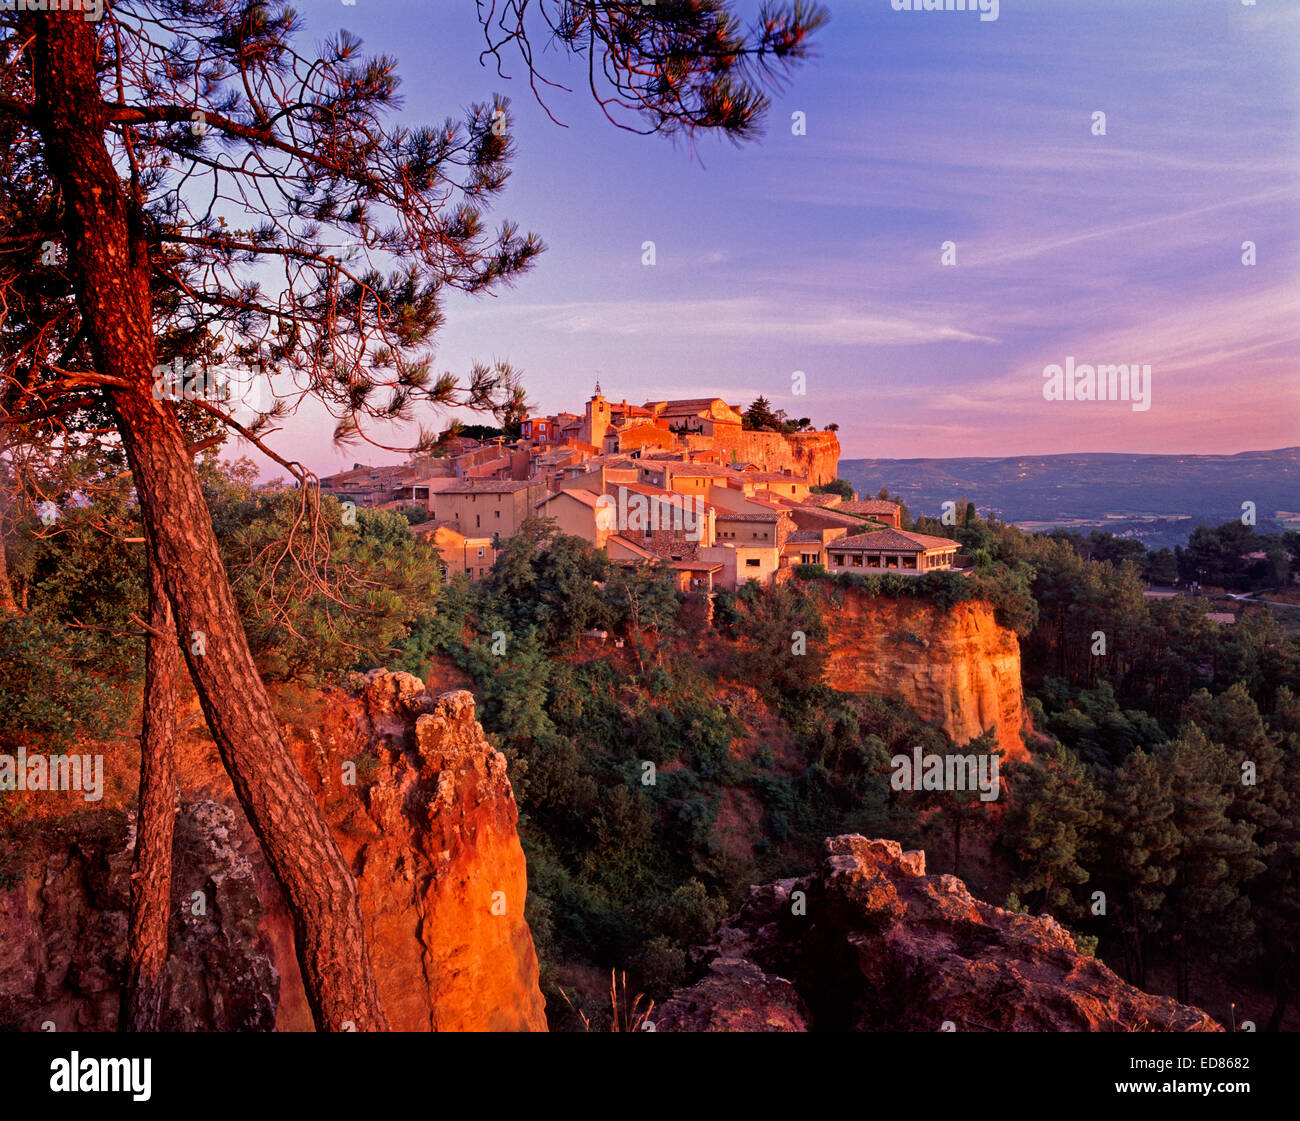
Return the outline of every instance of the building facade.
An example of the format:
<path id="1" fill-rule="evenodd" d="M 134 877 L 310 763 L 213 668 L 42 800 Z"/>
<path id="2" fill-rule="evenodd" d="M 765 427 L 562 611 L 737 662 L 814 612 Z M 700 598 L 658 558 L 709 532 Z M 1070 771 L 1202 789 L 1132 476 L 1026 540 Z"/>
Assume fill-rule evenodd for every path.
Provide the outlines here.
<path id="1" fill-rule="evenodd" d="M 890 572 L 901 575 L 922 575 L 929 571 L 951 570 L 960 545 L 954 540 L 892 529 L 883 529 L 856 535 L 837 538 L 826 547 L 830 560 L 828 570 L 832 572 Z"/>
<path id="2" fill-rule="evenodd" d="M 547 493 L 545 486 L 534 482 L 511 480 L 481 480 L 472 478 L 459 480 L 453 485 L 433 494 L 432 501 L 434 520 L 448 524 L 468 536 L 498 535 L 503 539 L 513 535 L 532 514 L 535 503 Z"/>

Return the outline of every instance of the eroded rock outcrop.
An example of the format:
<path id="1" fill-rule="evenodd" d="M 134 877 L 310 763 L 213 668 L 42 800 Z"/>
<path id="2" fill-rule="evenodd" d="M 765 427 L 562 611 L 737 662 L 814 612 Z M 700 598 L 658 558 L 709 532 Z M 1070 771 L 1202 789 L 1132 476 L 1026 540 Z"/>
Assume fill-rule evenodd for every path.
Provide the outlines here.
<path id="1" fill-rule="evenodd" d="M 110 1031 L 117 1027 L 125 954 L 133 835 L 126 829 L 115 843 L 104 844 L 105 837 L 71 839 L 31 864 L 17 887 L 0 894 L 0 1028 L 15 1030 Z M 230 806 L 207 800 L 182 804 L 177 822 L 173 876 L 173 914 L 164 984 L 167 994 L 161 1027 L 166 1031 L 274 1030 L 280 983 L 257 889 L 256 868 L 239 836 L 241 819 Z"/>
<path id="2" fill-rule="evenodd" d="M 474 697 L 466 690 L 430 697 L 420 680 L 408 674 L 374 674 L 363 692 L 370 743 L 392 760 L 381 779 L 368 788 L 367 820 L 355 831 L 340 829 L 340 839 L 356 870 L 383 1004 L 393 1030 L 546 1030 L 544 1006 L 538 983 L 538 963 L 524 913 L 526 886 L 525 858 L 516 832 L 517 812 L 503 756 L 490 746 L 474 716 Z"/>
<path id="3" fill-rule="evenodd" d="M 119 982 L 125 950 L 130 852 L 107 853 L 96 844 L 72 840 L 27 866 L 19 881 L 0 893 L 0 1030 L 110 1030 L 116 1026 L 119 1001 Z"/>
<path id="4" fill-rule="evenodd" d="M 947 1021 L 958 1031 L 1223 1031 L 1204 1011 L 1132 988 L 1099 961 L 1078 951 L 1069 933 L 1052 919 L 1008 912 L 975 899 L 956 876 L 925 876 L 924 853 L 903 853 L 896 842 L 849 835 L 827 839 L 824 863 L 813 875 L 755 887 L 739 913 L 722 924 L 712 941 L 694 955 L 704 977 L 654 1011 L 656 1030 L 697 1031 L 756 1030 L 939 1031 Z"/>
<path id="5" fill-rule="evenodd" d="M 712 435 L 686 434 L 681 441 L 690 450 L 714 450 L 723 452 L 727 461 L 751 463 L 764 471 L 774 472 L 789 471 L 795 475 L 807 478 L 814 485 L 832 482 L 838 475 L 840 447 L 836 433 L 823 431 L 791 434 L 735 429 L 729 425 L 716 426 Z"/>
<path id="6" fill-rule="evenodd" d="M 408 1031 L 547 1030 L 537 961 L 524 913 L 527 868 L 515 828 L 517 812 L 503 756 L 490 746 L 475 718 L 473 695 L 459 690 L 433 697 L 413 675 L 375 671 L 360 679 L 356 696 L 338 690 L 297 699 L 299 710 L 283 732 L 356 877 L 379 991 L 391 1029 Z M 177 825 L 164 1022 L 165 1030 L 311 1030 L 312 1024 L 297 964 L 290 913 L 211 747 L 200 740 L 182 745 L 182 800 Z M 131 837 L 123 815 L 117 834 L 60 843 L 47 837 L 41 854 L 29 854 L 18 882 L 0 894 L 0 1027 L 14 1029 L 115 1030 L 125 947 Z"/>
<path id="7" fill-rule="evenodd" d="M 1023 698 L 1019 644 L 1015 633 L 997 624 L 992 607 L 982 602 L 966 602 L 941 610 L 926 600 L 870 597 L 835 588 L 835 605 L 822 613 L 830 632 L 827 682 L 845 692 L 882 695 L 904 700 L 927 722 L 939 725 L 960 745 L 995 727 L 1005 759 L 1027 758 L 1020 732 L 1029 726 Z"/>

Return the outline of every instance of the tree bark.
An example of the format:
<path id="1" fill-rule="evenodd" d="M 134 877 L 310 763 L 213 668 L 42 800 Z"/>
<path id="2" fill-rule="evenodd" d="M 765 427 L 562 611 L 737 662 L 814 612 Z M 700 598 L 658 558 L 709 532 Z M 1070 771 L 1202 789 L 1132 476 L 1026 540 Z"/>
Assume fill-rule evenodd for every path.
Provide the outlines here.
<path id="1" fill-rule="evenodd" d="M 1265 1030 L 1269 1032 L 1278 1032 L 1282 1030 L 1282 1024 L 1290 999 L 1290 983 L 1289 972 L 1285 964 L 1276 970 L 1274 981 L 1274 1005 Z"/>
<path id="2" fill-rule="evenodd" d="M 149 624 L 151 631 L 146 640 L 146 663 L 141 744 L 141 762 L 136 843 L 131 880 L 127 983 L 124 988 L 119 1030 L 134 1032 L 159 1032 L 162 1006 L 162 975 L 167 957 L 171 902 L 172 849 L 175 817 L 176 779 L 175 750 L 178 658 L 172 612 L 159 568 L 149 551 Z"/>
<path id="3" fill-rule="evenodd" d="M 959 804 L 954 820 L 954 853 L 953 862 L 954 868 L 953 875 L 960 878 L 961 874 L 960 868 L 961 852 L 961 832 L 962 822 L 961 815 L 962 811 Z"/>
<path id="4" fill-rule="evenodd" d="M 385 1030 L 353 877 L 281 735 L 264 686 L 256 670 L 219 554 L 210 517 L 173 408 L 153 396 L 154 345 L 148 250 L 138 215 L 130 213 L 122 184 L 104 143 L 105 119 L 95 68 L 96 44 L 91 26 L 77 14 L 44 13 L 28 19 L 25 30 L 33 39 L 36 97 L 34 120 L 43 137 L 50 170 L 63 193 L 68 256 L 76 282 L 78 301 L 98 372 L 126 383 L 107 392 L 129 460 L 143 517 L 200 703 L 237 795 L 292 908 L 301 971 L 318 1029 Z"/>
<path id="5" fill-rule="evenodd" d="M 0 537 L 0 616 L 13 616 L 19 614 L 19 608 L 13 594 L 12 586 L 9 579 L 4 542 Z"/>

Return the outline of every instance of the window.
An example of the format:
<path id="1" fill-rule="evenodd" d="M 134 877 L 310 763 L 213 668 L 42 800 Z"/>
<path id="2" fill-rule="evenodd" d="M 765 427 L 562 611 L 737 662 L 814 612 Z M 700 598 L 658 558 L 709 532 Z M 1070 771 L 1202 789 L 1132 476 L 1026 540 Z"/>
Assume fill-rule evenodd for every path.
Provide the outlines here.
<path id="1" fill-rule="evenodd" d="M 750 558 L 746 560 L 746 566 L 754 568 L 760 567 L 760 558 Z"/>
<path id="2" fill-rule="evenodd" d="M 832 563 L 837 566 L 843 566 L 845 562 L 843 554 L 832 554 Z"/>
<path id="3" fill-rule="evenodd" d="M 495 511 L 494 512 L 495 517 L 499 519 L 500 517 L 500 511 L 499 509 Z"/>
<path id="4" fill-rule="evenodd" d="M 483 558 L 485 555 L 485 547 L 479 547 L 477 553 L 478 558 Z"/>
<path id="5" fill-rule="evenodd" d="M 917 569 L 917 558 L 914 556 L 906 556 L 901 558 L 902 562 L 902 567 L 906 569 Z"/>
<path id="6" fill-rule="evenodd" d="M 859 554 L 853 555 L 852 566 L 855 567 L 863 567 L 863 557 Z"/>
<path id="7" fill-rule="evenodd" d="M 476 515 L 476 527 L 481 527 L 481 515 Z"/>

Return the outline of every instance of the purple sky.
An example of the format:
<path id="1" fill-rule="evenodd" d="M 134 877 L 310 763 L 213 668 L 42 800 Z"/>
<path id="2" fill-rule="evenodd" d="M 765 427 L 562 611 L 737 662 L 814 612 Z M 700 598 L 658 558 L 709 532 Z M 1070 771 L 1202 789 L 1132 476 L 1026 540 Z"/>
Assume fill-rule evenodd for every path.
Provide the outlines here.
<path id="1" fill-rule="evenodd" d="M 1300 443 L 1300 5 L 1279 0 L 1051 0 L 1003 0 L 994 22 L 966 12 L 893 12 L 889 0 L 832 0 L 819 52 L 774 99 L 765 138 L 740 150 L 715 139 L 689 149 L 614 129 L 581 91 L 549 99 L 565 129 L 547 119 L 510 59 L 506 81 L 476 59 L 482 41 L 471 0 L 302 2 L 311 41 L 343 26 L 400 62 L 407 120 L 436 122 L 497 91 L 512 98 L 511 127 L 519 150 L 509 187 L 494 212 L 540 234 L 550 247 L 529 275 L 497 297 L 451 299 L 435 365 L 462 374 L 474 359 L 506 358 L 521 369 L 538 411 L 580 410 L 597 377 L 616 400 L 718 394 L 743 405 L 761 392 L 790 414 L 838 424 L 845 458 L 1035 454 L 1095 451 L 1222 453 Z M 1044 401 L 1044 366 L 1078 362 L 1150 364 L 1151 408 L 1135 412 L 1127 402 Z M 330 419 L 304 407 L 273 440 L 276 448 L 321 472 L 400 459 L 365 447 L 332 448 Z M 548 76 L 573 83 L 583 76 L 571 59 L 544 54 Z M 792 372 L 805 372 L 807 396 L 791 396 Z M 956 242 L 956 268 L 941 265 L 941 245 Z M 1257 264 L 1242 265 L 1242 242 L 1256 243 Z M 644 241 L 655 241 L 657 264 L 641 265 Z M 806 113 L 807 135 L 792 135 L 793 112 Z M 1106 113 L 1106 136 L 1093 136 L 1093 113 Z M 376 431 L 381 443 L 401 443 L 401 432 Z"/>

